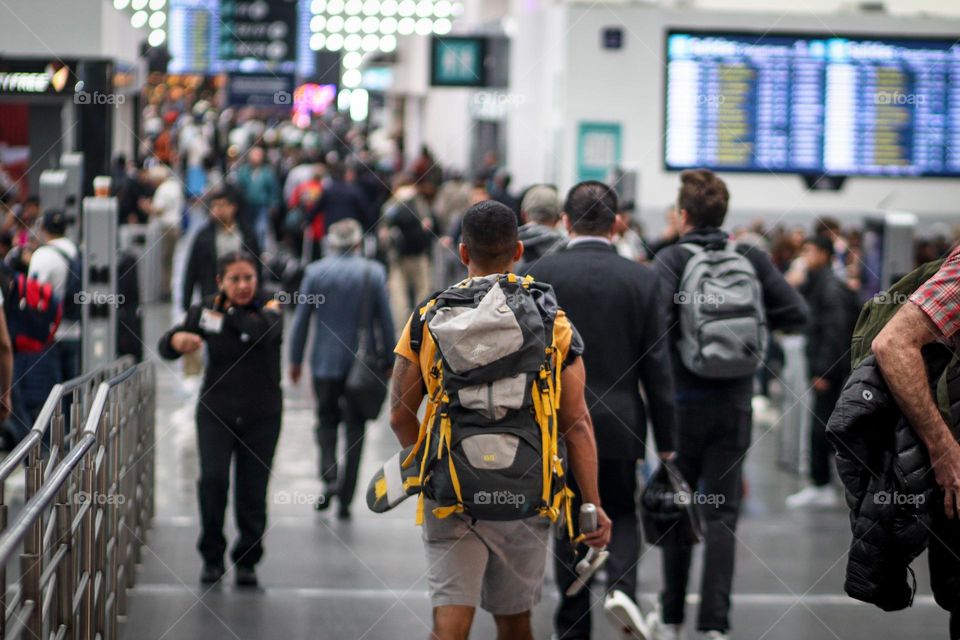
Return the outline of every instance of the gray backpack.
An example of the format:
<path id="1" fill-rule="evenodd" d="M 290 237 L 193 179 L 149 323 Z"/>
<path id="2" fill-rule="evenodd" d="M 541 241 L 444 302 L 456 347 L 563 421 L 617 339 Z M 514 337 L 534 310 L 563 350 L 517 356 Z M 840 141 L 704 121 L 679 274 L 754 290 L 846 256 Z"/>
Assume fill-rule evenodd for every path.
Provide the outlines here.
<path id="1" fill-rule="evenodd" d="M 685 243 L 680 245 L 693 254 L 685 266 L 674 301 L 677 307 L 681 333 L 677 349 L 685 367 L 698 376 L 714 379 L 742 378 L 753 374 L 765 357 L 768 340 L 768 331 L 761 286 L 755 270 L 748 258 L 736 251 L 732 242 L 728 242 L 722 249 L 706 249 L 700 245 Z"/>

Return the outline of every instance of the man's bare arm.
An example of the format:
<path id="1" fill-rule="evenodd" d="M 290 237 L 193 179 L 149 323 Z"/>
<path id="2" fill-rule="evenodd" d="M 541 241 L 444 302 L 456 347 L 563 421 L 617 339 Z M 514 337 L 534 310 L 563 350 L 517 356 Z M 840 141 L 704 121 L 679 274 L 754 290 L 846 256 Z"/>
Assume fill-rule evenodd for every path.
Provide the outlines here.
<path id="1" fill-rule="evenodd" d="M 945 510 L 948 517 L 953 517 L 960 502 L 960 447 L 941 415 L 930 389 L 924 361 L 921 354 L 921 347 L 943 336 L 938 328 L 922 310 L 911 302 L 901 308 L 873 341 L 872 348 L 887 384 L 906 418 L 927 447 L 938 483 L 945 492 Z"/>
<path id="2" fill-rule="evenodd" d="M 577 359 L 562 371 L 562 391 L 558 417 L 558 430 L 566 442 L 570 468 L 575 478 L 584 502 L 600 505 L 597 475 L 598 462 L 596 445 L 592 421 L 585 400 L 585 371 L 581 357 Z"/>
<path id="3" fill-rule="evenodd" d="M 416 442 L 419 432 L 419 422 L 417 414 L 424 395 L 422 376 L 419 365 L 402 356 L 397 356 L 391 380 L 390 424 L 402 447 L 410 446 Z"/>
<path id="4" fill-rule="evenodd" d="M 596 547 L 602 547 L 609 543 L 612 527 L 612 523 L 601 507 L 598 483 L 598 459 L 592 421 L 585 400 L 585 381 L 586 375 L 582 360 L 579 356 L 562 371 L 562 392 L 558 414 L 558 430 L 565 440 L 570 468 L 579 488 L 582 502 L 596 504 L 598 512 L 598 529 L 592 533 L 583 532 L 585 544 Z"/>

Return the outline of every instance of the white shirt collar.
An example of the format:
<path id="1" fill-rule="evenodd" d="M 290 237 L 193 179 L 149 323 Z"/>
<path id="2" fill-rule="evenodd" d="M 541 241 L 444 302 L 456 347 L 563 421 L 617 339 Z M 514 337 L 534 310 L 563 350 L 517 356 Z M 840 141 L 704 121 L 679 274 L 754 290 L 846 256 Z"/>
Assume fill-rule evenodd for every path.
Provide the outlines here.
<path id="1" fill-rule="evenodd" d="M 592 242 L 597 242 L 602 243 L 608 246 L 612 246 L 611 240 L 602 236 L 578 236 L 568 241 L 567 246 L 569 248 L 583 243 Z"/>

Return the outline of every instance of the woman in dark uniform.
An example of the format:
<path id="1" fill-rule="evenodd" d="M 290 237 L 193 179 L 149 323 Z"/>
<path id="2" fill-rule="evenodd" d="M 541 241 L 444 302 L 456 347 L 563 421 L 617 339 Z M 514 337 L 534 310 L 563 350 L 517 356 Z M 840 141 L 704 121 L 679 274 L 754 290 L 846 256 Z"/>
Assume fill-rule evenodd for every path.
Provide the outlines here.
<path id="1" fill-rule="evenodd" d="M 223 576 L 226 545 L 223 529 L 230 481 L 229 476 L 231 461 L 235 459 L 235 518 L 240 535 L 232 550 L 236 582 L 240 586 L 257 586 L 255 566 L 263 554 L 261 542 L 266 526 L 266 498 L 268 482 L 281 424 L 281 365 L 282 315 L 276 301 L 265 299 L 258 290 L 256 259 L 248 252 L 230 252 L 219 259 L 217 271 L 218 293 L 189 308 L 184 321 L 167 332 L 159 342 L 159 353 L 168 360 L 199 350 L 205 341 L 208 357 L 196 415 L 200 469 L 198 488 L 202 531 L 197 545 L 204 562 L 200 580 L 204 583 L 215 583 Z"/>

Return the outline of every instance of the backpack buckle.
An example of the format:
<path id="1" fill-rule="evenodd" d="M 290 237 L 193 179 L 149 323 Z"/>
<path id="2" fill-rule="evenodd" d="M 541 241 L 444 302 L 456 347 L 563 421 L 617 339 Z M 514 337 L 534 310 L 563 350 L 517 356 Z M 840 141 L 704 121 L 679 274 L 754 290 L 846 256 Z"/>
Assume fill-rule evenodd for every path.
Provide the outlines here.
<path id="1" fill-rule="evenodd" d="M 538 383 L 539 387 L 542 392 L 549 392 L 549 381 L 550 375 L 548 370 L 543 366 L 541 366 L 538 377 Z"/>

